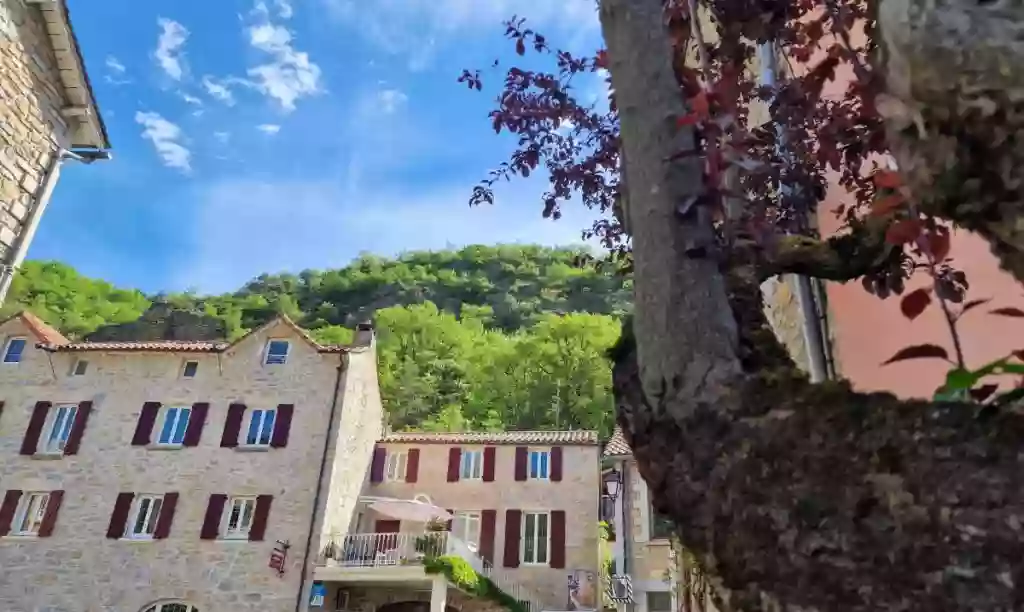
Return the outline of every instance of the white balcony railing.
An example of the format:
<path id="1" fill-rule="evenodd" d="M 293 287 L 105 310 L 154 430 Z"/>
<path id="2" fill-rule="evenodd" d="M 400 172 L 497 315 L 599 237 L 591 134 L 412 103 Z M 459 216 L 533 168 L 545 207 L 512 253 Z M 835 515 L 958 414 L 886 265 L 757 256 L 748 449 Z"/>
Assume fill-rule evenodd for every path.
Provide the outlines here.
<path id="1" fill-rule="evenodd" d="M 425 559 L 444 555 L 460 557 L 466 561 L 480 574 L 488 578 L 505 593 L 529 606 L 530 612 L 539 612 L 543 609 L 531 591 L 513 579 L 510 572 L 494 567 L 475 553 L 465 542 L 447 532 L 425 533 L 373 533 L 353 534 L 332 538 L 319 556 L 318 563 L 325 566 L 366 568 L 414 565 L 421 565 Z"/>

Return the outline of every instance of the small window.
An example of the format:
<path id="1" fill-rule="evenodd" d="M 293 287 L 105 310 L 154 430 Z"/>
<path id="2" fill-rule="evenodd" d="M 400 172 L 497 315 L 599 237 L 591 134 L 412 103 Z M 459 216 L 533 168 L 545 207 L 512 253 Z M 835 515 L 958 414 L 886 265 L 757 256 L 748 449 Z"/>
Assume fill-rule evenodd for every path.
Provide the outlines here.
<path id="1" fill-rule="evenodd" d="M 185 361 L 182 372 L 182 377 L 187 378 L 195 378 L 197 371 L 199 365 L 197 361 Z"/>
<path id="2" fill-rule="evenodd" d="M 227 514 L 222 536 L 227 539 L 247 539 L 255 511 L 256 503 L 256 498 L 252 497 L 239 497 L 235 498 L 231 498 L 227 507 Z"/>
<path id="3" fill-rule="evenodd" d="M 265 365 L 277 365 L 286 363 L 289 350 L 289 342 L 286 340 L 270 340 L 267 345 L 265 360 Z"/>
<path id="4" fill-rule="evenodd" d="M 62 454 L 69 438 L 78 409 L 77 405 L 61 405 L 54 408 L 51 413 L 46 431 L 48 432 L 43 452 L 45 454 Z"/>
<path id="5" fill-rule="evenodd" d="M 181 445 L 184 439 L 191 411 L 191 408 L 185 407 L 169 407 L 164 410 L 163 423 L 158 440 L 158 444 L 163 445 Z"/>
<path id="6" fill-rule="evenodd" d="M 49 495 L 45 493 L 28 493 L 23 495 L 15 516 L 11 531 L 15 535 L 37 535 L 43 520 Z"/>
<path id="7" fill-rule="evenodd" d="M 481 514 L 478 512 L 470 512 L 458 511 L 453 518 L 452 525 L 452 534 L 464 542 L 474 551 L 478 550 L 480 538 L 481 524 Z"/>
<path id="8" fill-rule="evenodd" d="M 548 513 L 526 512 L 523 516 L 522 539 L 522 559 L 524 564 L 547 564 L 549 560 L 549 547 L 550 543 L 549 528 L 549 517 Z"/>
<path id="9" fill-rule="evenodd" d="M 672 612 L 672 603 L 671 592 L 665 591 L 660 592 L 647 592 L 647 608 L 648 612 Z"/>
<path id="10" fill-rule="evenodd" d="M 395 451 L 387 453 L 385 476 L 385 480 L 390 481 L 405 481 L 406 477 L 407 458 L 408 456 L 406 451 Z"/>
<path id="11" fill-rule="evenodd" d="M 82 376 L 86 374 L 88 366 L 88 360 L 80 359 L 76 361 L 72 370 L 72 376 Z"/>
<path id="12" fill-rule="evenodd" d="M 245 442 L 246 445 L 255 445 L 262 446 L 269 445 L 271 440 L 276 414 L 276 410 L 272 409 L 253 409 L 251 414 Z"/>
<path id="13" fill-rule="evenodd" d="M 465 480 L 478 479 L 482 479 L 483 457 L 483 452 L 480 450 L 463 450 L 461 456 L 461 460 L 460 479 Z"/>
<path id="14" fill-rule="evenodd" d="M 549 479 L 550 450 L 539 450 L 531 449 L 529 452 L 529 479 L 545 480 Z"/>
<path id="15" fill-rule="evenodd" d="M 132 516 L 126 536 L 131 539 L 151 539 L 161 510 L 163 500 L 162 496 L 142 495 L 135 498 Z"/>
<path id="16" fill-rule="evenodd" d="M 649 510 L 649 515 L 651 520 L 650 531 L 650 539 L 654 540 L 663 539 L 669 539 L 675 530 L 675 526 L 671 519 L 662 515 L 654 510 L 652 505 Z"/>
<path id="17" fill-rule="evenodd" d="M 183 603 L 169 602 L 167 603 L 155 604 L 145 609 L 144 612 L 199 612 L 199 608 Z"/>
<path id="18" fill-rule="evenodd" d="M 7 340 L 4 350 L 3 357 L 3 363 L 19 363 L 22 358 L 24 350 L 27 344 L 27 339 L 22 337 L 12 337 Z"/>

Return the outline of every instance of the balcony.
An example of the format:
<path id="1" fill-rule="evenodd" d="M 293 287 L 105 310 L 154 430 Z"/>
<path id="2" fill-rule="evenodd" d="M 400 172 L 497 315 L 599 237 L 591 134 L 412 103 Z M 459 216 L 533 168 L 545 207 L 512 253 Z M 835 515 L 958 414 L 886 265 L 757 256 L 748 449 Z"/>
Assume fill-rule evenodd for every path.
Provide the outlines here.
<path id="1" fill-rule="evenodd" d="M 463 541 L 447 532 L 429 532 L 425 533 L 371 533 L 353 534 L 332 538 L 320 553 L 314 575 L 315 580 L 360 584 L 417 582 L 431 578 L 424 570 L 425 560 L 442 556 L 456 556 L 468 562 L 478 573 L 487 578 L 508 595 L 528 605 L 532 612 L 543 610 L 538 599 L 523 585 L 513 580 L 509 572 L 496 568 L 480 557 Z"/>

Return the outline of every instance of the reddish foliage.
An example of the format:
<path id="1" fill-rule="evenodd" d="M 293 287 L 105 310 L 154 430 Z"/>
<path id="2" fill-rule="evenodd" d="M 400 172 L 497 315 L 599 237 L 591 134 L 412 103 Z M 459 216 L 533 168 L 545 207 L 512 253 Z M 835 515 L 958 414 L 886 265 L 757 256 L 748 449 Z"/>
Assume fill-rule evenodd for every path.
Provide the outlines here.
<path id="1" fill-rule="evenodd" d="M 900 306 L 902 314 L 909 319 L 914 319 L 922 313 L 931 302 L 930 289 L 920 288 L 906 295 L 901 299 Z"/>

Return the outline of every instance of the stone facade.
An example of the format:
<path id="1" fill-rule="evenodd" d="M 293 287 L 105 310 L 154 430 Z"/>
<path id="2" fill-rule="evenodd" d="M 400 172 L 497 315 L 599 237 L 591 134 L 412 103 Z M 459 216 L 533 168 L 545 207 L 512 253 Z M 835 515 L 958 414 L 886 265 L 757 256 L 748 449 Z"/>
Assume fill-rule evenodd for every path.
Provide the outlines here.
<path id="1" fill-rule="evenodd" d="M 155 601 L 180 600 L 207 611 L 283 612 L 297 609 L 301 581 L 307 544 L 315 556 L 316 534 L 324 529 L 313 523 L 315 504 L 319 521 L 338 495 L 356 497 L 373 443 L 379 438 L 382 415 L 372 343 L 343 350 L 318 347 L 286 320 L 278 319 L 229 346 L 194 343 L 144 343 L 149 351 L 124 345 L 67 345 L 46 351 L 35 346 L 36 340 L 52 342 L 55 334 L 41 334 L 31 320 L 18 316 L 0 325 L 0 338 L 22 337 L 29 340 L 19 363 L 0 363 L 0 494 L 6 499 L 19 490 L 23 504 L 28 493 L 63 491 L 62 502 L 39 535 L 18 535 L 10 528 L 21 518 L 21 509 L 1 527 L 7 535 L 0 538 L 0 609 L 9 612 L 142 612 Z M 20 454 L 38 402 L 52 402 L 51 414 L 61 405 L 92 406 L 77 451 L 54 455 Z M 160 402 L 165 407 L 209 405 L 200 434 L 188 446 L 133 445 L 145 402 Z M 117 500 L 124 494 L 178 494 L 171 521 L 156 517 L 156 539 L 111 537 Z M 231 404 L 247 405 L 241 430 L 243 443 L 252 410 L 294 405 L 284 445 L 223 447 Z M 227 513 L 210 512 L 212 495 L 259 496 L 250 535 L 261 517 L 260 503 L 265 503 L 263 539 L 223 539 Z M 285 364 L 263 365 L 269 339 L 287 339 L 290 349 Z M 282 576 L 267 565 L 278 540 L 291 544 Z M 318 500 L 317 478 L 329 437 L 330 441 Z M 193 378 L 182 377 L 184 361 L 198 364 Z M 160 417 L 149 440 L 158 440 L 163 427 Z M 51 425 L 47 420 L 38 448 L 44 448 Z M 214 524 L 213 539 L 202 538 L 208 524 Z M 349 477 L 358 484 L 339 483 Z"/>

